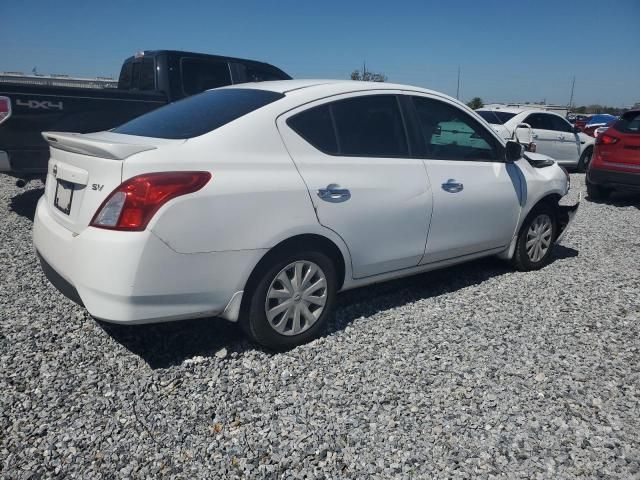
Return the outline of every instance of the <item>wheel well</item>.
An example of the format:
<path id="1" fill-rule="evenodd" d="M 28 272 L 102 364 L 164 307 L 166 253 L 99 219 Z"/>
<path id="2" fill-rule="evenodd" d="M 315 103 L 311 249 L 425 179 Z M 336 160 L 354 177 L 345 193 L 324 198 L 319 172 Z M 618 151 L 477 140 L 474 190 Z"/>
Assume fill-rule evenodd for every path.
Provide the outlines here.
<path id="1" fill-rule="evenodd" d="M 259 275 L 269 263 L 271 259 L 282 251 L 299 249 L 303 248 L 316 250 L 326 254 L 333 262 L 336 269 L 338 282 L 337 289 L 339 290 L 343 285 L 345 277 L 345 260 L 339 248 L 329 239 L 320 235 L 314 234 L 301 234 L 282 241 L 270 249 L 262 258 L 253 270 L 247 282 L 247 288 L 250 289 L 257 282 Z"/>
<path id="2" fill-rule="evenodd" d="M 562 196 L 554 193 L 555 194 L 550 194 L 544 197 L 537 202 L 532 208 L 529 212 L 533 212 L 537 208 L 542 205 L 547 205 L 555 211 L 557 209 L 558 203 Z"/>

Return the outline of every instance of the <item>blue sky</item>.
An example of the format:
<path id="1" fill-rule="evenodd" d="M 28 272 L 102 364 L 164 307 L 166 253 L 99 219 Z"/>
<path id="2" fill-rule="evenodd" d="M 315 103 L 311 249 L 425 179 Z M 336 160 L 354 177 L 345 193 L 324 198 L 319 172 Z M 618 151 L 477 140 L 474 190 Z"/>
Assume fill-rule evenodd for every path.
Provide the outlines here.
<path id="1" fill-rule="evenodd" d="M 48 0 L 18 1 L 0 0 L 0 71 L 29 71 L 36 66 L 39 73 L 63 73 L 87 76 L 117 76 L 122 60 L 141 49 L 178 49 L 251 58 L 272 62 L 296 78 L 345 78 L 365 61 L 369 70 L 385 72 L 391 81 L 418 85 L 455 95 L 458 65 L 461 69 L 461 99 L 480 96 L 486 101 L 546 101 L 550 103 L 568 103 L 572 76 L 576 75 L 575 100 L 577 104 L 599 103 L 620 106 L 640 101 L 640 56 L 637 49 L 640 30 L 640 0 L 620 0 L 609 2 L 587 0 L 423 1 L 408 2 L 372 1 L 246 1 L 239 2 L 193 1 Z"/>

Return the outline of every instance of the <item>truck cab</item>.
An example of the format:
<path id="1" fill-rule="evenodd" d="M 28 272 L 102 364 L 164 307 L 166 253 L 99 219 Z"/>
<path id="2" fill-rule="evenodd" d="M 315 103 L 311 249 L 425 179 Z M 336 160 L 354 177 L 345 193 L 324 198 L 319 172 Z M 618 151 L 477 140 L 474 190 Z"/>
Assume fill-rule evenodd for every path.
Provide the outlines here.
<path id="1" fill-rule="evenodd" d="M 18 178 L 18 185 L 24 185 L 30 178 L 45 177 L 49 156 L 48 145 L 41 136 L 42 131 L 90 133 L 112 129 L 136 117 L 167 104 L 206 90 L 233 84 L 271 80 L 291 79 L 291 77 L 275 66 L 259 61 L 198 53 L 169 50 L 151 50 L 137 53 L 123 61 L 117 88 L 92 88 L 63 86 L 54 83 L 40 84 L 29 82 L 0 84 L 0 173 L 7 174 Z"/>

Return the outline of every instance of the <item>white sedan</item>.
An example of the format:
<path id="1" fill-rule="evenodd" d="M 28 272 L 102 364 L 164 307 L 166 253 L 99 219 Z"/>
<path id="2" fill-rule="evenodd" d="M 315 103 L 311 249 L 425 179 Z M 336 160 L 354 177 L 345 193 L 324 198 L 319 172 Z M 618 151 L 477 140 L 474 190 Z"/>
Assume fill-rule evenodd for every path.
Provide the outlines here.
<path id="1" fill-rule="evenodd" d="M 581 132 L 570 124 L 566 119 L 555 113 L 538 109 L 528 109 L 508 107 L 486 109 L 482 108 L 475 111 L 481 116 L 506 140 L 514 140 L 526 145 L 531 143 L 535 144 L 535 152 L 551 157 L 560 164 L 584 172 L 590 163 L 595 142 L 594 138 Z"/>
<path id="2" fill-rule="evenodd" d="M 290 80 L 214 89 L 153 111 L 111 131 L 89 134 L 43 133 L 52 148 L 45 193 L 38 204 L 33 231 L 34 243 L 48 278 L 66 295 L 85 306 L 94 317 L 110 322 L 137 323 L 215 316 L 238 322 L 254 340 L 272 349 L 290 348 L 317 336 L 325 325 L 339 291 L 448 266 L 495 254 L 522 270 L 540 269 L 549 259 L 553 245 L 561 239 L 578 206 L 560 207 L 557 201 L 569 191 L 568 174 L 554 162 L 537 162 L 523 158 L 520 144 L 504 141 L 478 115 L 456 100 L 439 93 L 411 86 L 347 81 L 302 81 Z"/>

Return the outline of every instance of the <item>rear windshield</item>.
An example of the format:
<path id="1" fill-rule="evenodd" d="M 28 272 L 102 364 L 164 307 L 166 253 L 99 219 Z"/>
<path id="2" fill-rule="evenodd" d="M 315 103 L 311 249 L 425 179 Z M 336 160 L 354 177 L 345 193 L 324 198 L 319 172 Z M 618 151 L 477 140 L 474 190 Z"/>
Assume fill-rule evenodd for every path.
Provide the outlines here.
<path id="1" fill-rule="evenodd" d="M 503 124 L 515 116 L 515 113 L 503 112 L 499 111 L 495 111 L 477 110 L 476 112 L 486 121 L 491 124 Z"/>
<path id="2" fill-rule="evenodd" d="M 218 128 L 268 104 L 284 97 L 282 93 L 255 89 L 222 89 L 207 91 L 165 106 L 134 119 L 114 129 L 113 132 L 130 135 L 171 139 L 187 139 L 202 135 Z"/>
<path id="3" fill-rule="evenodd" d="M 640 111 L 635 111 L 631 112 L 628 112 L 622 115 L 621 117 L 613 126 L 614 129 L 622 133 L 636 134 L 640 134 Z"/>

